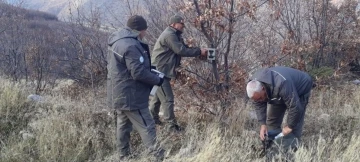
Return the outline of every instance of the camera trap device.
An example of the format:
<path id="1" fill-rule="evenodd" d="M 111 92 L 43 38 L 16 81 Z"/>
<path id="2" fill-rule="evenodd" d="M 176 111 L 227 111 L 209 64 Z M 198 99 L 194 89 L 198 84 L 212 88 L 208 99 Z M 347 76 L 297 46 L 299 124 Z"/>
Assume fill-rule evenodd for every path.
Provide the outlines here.
<path id="1" fill-rule="evenodd" d="M 155 74 L 161 78 L 164 78 L 165 75 L 163 75 L 165 74 L 157 70 L 153 69 L 151 69 L 151 72 Z M 160 86 L 154 85 L 150 93 L 151 96 L 154 96 L 155 95 L 157 90 L 159 87 Z"/>
<path id="2" fill-rule="evenodd" d="M 207 58 L 210 62 L 211 61 L 215 60 L 216 54 L 216 49 L 214 48 L 207 48 Z"/>

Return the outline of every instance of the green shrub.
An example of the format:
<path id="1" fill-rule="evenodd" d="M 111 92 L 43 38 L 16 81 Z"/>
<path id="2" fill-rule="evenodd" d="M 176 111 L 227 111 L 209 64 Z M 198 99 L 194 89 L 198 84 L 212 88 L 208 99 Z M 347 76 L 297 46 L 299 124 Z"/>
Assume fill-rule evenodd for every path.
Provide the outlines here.
<path id="1" fill-rule="evenodd" d="M 323 78 L 332 76 L 334 73 L 334 69 L 329 67 L 323 66 L 325 67 L 321 67 L 316 69 L 311 69 L 309 72 L 310 75 L 314 78 Z"/>

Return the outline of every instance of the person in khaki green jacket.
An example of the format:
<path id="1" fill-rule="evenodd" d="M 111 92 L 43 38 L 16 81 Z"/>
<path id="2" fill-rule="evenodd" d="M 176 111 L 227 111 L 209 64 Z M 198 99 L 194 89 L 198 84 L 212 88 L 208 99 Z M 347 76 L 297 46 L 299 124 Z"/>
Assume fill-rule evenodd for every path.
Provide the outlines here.
<path id="1" fill-rule="evenodd" d="M 181 35 L 185 27 L 184 20 L 181 16 L 175 15 L 170 18 L 169 25 L 162 33 L 157 40 L 153 50 L 152 57 L 152 65 L 156 67 L 157 70 L 165 74 L 165 78 L 163 83 L 154 96 L 151 100 L 149 108 L 156 124 L 163 124 L 159 119 L 159 114 L 160 106 L 162 106 L 163 110 L 165 124 L 168 131 L 180 131 L 181 129 L 177 123 L 174 112 L 174 97 L 172 89 L 170 82 L 171 79 L 175 79 L 176 75 L 175 69 L 180 66 L 181 57 L 188 57 L 207 56 L 207 50 L 198 48 L 199 47 L 191 48 L 185 44 Z"/>

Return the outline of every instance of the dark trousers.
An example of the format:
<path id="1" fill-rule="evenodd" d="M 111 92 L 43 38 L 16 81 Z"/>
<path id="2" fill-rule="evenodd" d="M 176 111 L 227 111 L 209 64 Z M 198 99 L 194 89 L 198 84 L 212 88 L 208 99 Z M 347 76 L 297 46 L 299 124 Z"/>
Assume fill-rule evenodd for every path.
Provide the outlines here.
<path id="1" fill-rule="evenodd" d="M 117 146 L 120 157 L 129 155 L 130 153 L 130 133 L 132 130 L 134 125 L 135 128 L 139 133 L 144 144 L 146 148 L 148 148 L 149 153 L 155 152 L 156 148 L 156 132 L 154 120 L 152 118 L 148 109 L 149 108 L 143 108 L 145 109 L 141 109 L 132 111 L 128 111 L 116 110 L 117 116 L 117 128 L 116 132 Z"/>
<path id="2" fill-rule="evenodd" d="M 309 100 L 310 94 L 310 92 L 306 94 L 301 96 L 300 95 L 300 100 L 301 104 L 304 108 L 304 110 L 302 114 L 300 114 L 300 118 L 295 128 L 293 128 L 292 132 L 286 136 L 278 138 L 274 140 L 274 144 L 269 149 L 266 154 L 266 161 L 272 161 L 274 157 L 280 153 L 284 155 L 281 156 L 286 159 L 291 159 L 293 158 L 292 154 L 288 154 L 286 151 L 291 150 L 295 151 L 297 149 L 298 145 L 301 140 L 302 132 L 304 123 L 304 119 L 307 105 Z M 267 120 L 266 122 L 268 129 L 269 132 L 282 132 L 281 127 L 286 109 L 286 105 L 270 105 L 270 106 L 267 113 Z"/>
<path id="3" fill-rule="evenodd" d="M 270 105 L 270 106 L 267 112 L 267 119 L 266 123 L 269 131 L 277 131 L 281 130 L 281 124 L 282 124 L 285 113 L 285 112 L 287 108 L 285 104 L 276 105 L 274 104 L 275 105 Z M 297 125 L 296 126 L 292 131 L 292 134 L 294 134 L 296 138 L 301 139 L 304 122 L 304 119 L 307 105 L 309 100 L 310 94 L 310 92 L 306 94 L 301 96 L 300 95 L 300 100 L 302 107 L 303 105 L 304 110 L 300 116 L 300 118 Z"/>

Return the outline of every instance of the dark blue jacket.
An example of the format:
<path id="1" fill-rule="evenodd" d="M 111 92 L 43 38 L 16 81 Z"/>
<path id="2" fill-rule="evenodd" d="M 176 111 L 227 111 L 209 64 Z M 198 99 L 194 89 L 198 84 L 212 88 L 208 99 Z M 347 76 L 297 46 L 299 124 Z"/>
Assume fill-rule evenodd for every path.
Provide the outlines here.
<path id="1" fill-rule="evenodd" d="M 139 33 L 128 28 L 124 28 L 111 34 L 108 41 L 109 49 L 107 57 L 108 63 L 107 68 L 108 72 L 107 83 L 107 97 L 109 106 L 119 110 L 135 110 L 148 108 L 149 96 L 152 86 L 160 83 L 160 78 L 151 72 L 151 66 L 149 48 L 146 44 L 141 42 L 138 38 Z"/>
<path id="2" fill-rule="evenodd" d="M 278 66 L 260 70 L 251 76 L 251 80 L 257 80 L 261 82 L 265 86 L 268 99 L 263 102 L 254 102 L 257 114 L 258 119 L 261 124 L 266 124 L 267 103 L 272 104 L 285 104 L 288 110 L 288 116 L 287 123 L 290 128 L 294 128 L 296 126 L 300 116 L 305 109 L 300 102 L 300 97 L 306 94 L 310 93 L 313 84 L 312 79 L 308 74 L 299 70 L 287 67 Z"/>

